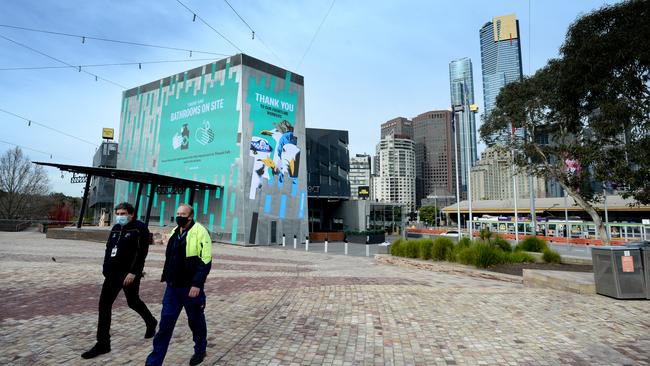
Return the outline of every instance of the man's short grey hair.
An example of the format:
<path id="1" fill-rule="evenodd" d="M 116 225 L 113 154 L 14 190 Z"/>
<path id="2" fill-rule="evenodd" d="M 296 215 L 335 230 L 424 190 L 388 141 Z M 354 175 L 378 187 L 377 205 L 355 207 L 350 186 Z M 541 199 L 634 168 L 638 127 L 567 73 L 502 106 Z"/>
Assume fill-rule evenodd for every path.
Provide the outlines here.
<path id="1" fill-rule="evenodd" d="M 193 217 L 194 215 L 194 211 L 193 206 L 192 206 L 188 204 L 183 203 L 179 205 L 179 209 L 181 207 L 185 207 L 189 208 L 189 213 L 190 217 Z"/>

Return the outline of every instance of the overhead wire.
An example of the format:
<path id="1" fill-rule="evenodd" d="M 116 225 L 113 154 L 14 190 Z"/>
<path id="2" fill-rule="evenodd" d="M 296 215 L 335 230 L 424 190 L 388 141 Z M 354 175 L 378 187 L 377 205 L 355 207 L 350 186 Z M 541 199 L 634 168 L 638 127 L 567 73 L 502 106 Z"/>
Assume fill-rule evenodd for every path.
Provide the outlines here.
<path id="1" fill-rule="evenodd" d="M 98 145 L 94 143 L 84 139 L 54 128 L 47 125 L 19 115 L 1 108 L 0 107 L 0 112 L 8 114 L 20 119 L 24 120 L 28 122 L 28 126 L 34 124 L 47 129 L 58 133 L 77 140 L 91 145 L 98 148 Z"/>
<path id="2" fill-rule="evenodd" d="M 90 36 L 52 31 L 5 24 L 0 24 L 0 27 L 23 30 L 32 32 L 36 32 L 55 35 L 78 38 L 82 40 L 82 44 L 87 40 L 92 40 L 137 46 L 155 48 L 179 51 L 189 52 L 191 57 L 192 53 L 201 54 L 205 54 L 221 56 L 230 56 L 226 54 L 199 50 L 188 49 L 177 47 L 152 44 L 131 41 L 112 39 Z"/>
<path id="3" fill-rule="evenodd" d="M 193 15 L 193 20 L 194 22 L 197 18 L 199 20 L 211 29 L 236 49 L 240 52 L 243 53 L 243 51 L 236 45 L 224 35 L 216 29 L 201 17 L 193 10 L 187 6 L 182 2 L 179 0 L 175 0 Z"/>
<path id="4" fill-rule="evenodd" d="M 4 143 L 5 144 L 14 146 L 26 150 L 31 151 L 49 156 L 51 160 L 56 156 L 65 159 L 71 162 L 80 162 L 79 158 L 75 158 L 75 159 L 57 154 L 40 150 L 20 144 L 16 144 L 8 141 L 0 140 L 0 143 Z"/>
<path id="5" fill-rule="evenodd" d="M 336 0 L 332 0 L 332 2 L 327 12 L 320 23 L 315 32 L 311 40 L 300 61 L 297 66 L 299 69 L 306 56 L 310 50 L 321 28 L 325 22 L 329 15 L 334 5 Z"/>
<path id="6" fill-rule="evenodd" d="M 281 65 L 284 65 L 284 63 L 280 57 L 269 47 L 255 31 L 250 25 L 237 11 L 230 3 L 228 0 L 223 0 L 237 16 L 249 29 L 251 32 L 253 41 L 257 36 L 257 38 L 267 50 L 270 54 L 271 54 L 279 61 Z"/>
<path id="7" fill-rule="evenodd" d="M 0 35 L 0 37 L 15 44 L 30 50 L 34 52 L 42 55 L 70 67 L 70 68 L 78 70 L 79 72 L 83 72 L 92 76 L 95 77 L 96 82 L 98 79 L 109 83 L 119 87 L 123 89 L 127 89 L 127 87 L 108 79 L 92 73 L 85 70 L 83 70 L 79 67 L 62 60 L 50 55 L 19 42 L 7 37 Z"/>
<path id="8" fill-rule="evenodd" d="M 172 60 L 148 61 L 133 62 L 115 63 L 93 64 L 76 65 L 75 67 L 80 68 L 100 67 L 117 66 L 124 66 L 143 65 L 152 64 L 171 63 L 190 62 L 211 61 L 215 60 L 212 58 L 203 58 L 199 59 L 194 59 Z M 30 70 L 51 69 L 56 69 L 69 68 L 69 66 L 32 66 L 30 67 L 14 67 L 0 68 L 0 71 Z"/>

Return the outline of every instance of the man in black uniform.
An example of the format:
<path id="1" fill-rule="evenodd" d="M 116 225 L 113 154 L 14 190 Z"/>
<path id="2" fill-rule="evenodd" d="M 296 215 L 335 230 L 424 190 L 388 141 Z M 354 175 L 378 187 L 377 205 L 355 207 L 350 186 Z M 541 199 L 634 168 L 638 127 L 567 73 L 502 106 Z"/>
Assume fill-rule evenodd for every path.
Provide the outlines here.
<path id="1" fill-rule="evenodd" d="M 106 247 L 102 273 L 105 278 L 102 288 L 99 301 L 99 312 L 97 332 L 97 343 L 88 351 L 82 354 L 82 358 L 87 359 L 93 358 L 99 355 L 110 352 L 110 329 L 112 305 L 120 291 L 123 290 L 129 307 L 137 312 L 144 319 L 146 326 L 145 338 L 154 337 L 157 321 L 139 297 L 139 287 L 142 276 L 145 259 L 148 253 L 149 239 L 149 231 L 146 225 L 138 220 L 134 219 L 134 207 L 130 204 L 125 202 L 118 204 L 115 208 L 116 224 L 112 229 Z"/>

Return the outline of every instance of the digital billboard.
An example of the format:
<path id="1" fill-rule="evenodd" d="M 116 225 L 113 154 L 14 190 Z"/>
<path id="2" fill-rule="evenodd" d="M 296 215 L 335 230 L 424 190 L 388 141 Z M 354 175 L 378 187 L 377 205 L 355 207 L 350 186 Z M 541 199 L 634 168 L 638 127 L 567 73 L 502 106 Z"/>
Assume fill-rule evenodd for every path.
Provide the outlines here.
<path id="1" fill-rule="evenodd" d="M 199 85 L 177 85 L 178 90 L 167 98 L 162 107 L 160 122 L 159 140 L 160 150 L 158 170 L 160 173 L 174 175 L 178 173 L 181 177 L 212 181 L 214 176 L 228 173 L 230 166 L 239 155 L 239 149 L 236 145 L 239 125 L 239 112 L 237 106 L 237 98 L 239 87 L 234 76 L 228 77 L 228 69 L 223 81 L 205 83 L 205 75 L 192 80 Z"/>

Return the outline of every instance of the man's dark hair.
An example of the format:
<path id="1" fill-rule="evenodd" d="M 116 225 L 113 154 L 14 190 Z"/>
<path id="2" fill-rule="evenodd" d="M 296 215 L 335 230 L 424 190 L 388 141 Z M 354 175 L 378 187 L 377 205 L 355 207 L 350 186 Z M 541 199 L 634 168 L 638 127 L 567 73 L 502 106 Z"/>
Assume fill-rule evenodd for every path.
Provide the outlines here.
<path id="1" fill-rule="evenodd" d="M 123 202 L 116 205 L 114 210 L 116 211 L 120 209 L 125 209 L 128 213 L 129 214 L 134 214 L 135 210 L 134 206 L 127 202 Z"/>

